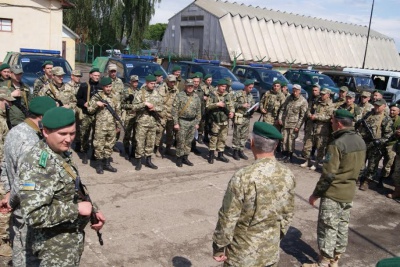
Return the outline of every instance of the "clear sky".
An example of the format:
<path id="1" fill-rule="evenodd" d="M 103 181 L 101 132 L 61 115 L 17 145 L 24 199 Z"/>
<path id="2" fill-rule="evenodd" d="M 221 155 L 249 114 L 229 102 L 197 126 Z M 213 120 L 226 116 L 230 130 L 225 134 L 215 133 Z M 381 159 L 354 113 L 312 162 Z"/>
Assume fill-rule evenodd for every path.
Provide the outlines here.
<path id="1" fill-rule="evenodd" d="M 283 11 L 331 20 L 368 26 L 372 4 L 372 0 L 272 0 L 228 0 L 231 2 L 243 3 L 249 5 L 263 7 L 270 9 Z M 371 28 L 394 39 L 399 52 L 400 50 L 400 0 L 375 0 L 374 9 Z M 151 21 L 151 24 L 158 23 L 168 23 L 168 19 L 180 11 L 194 1 L 192 0 L 161 0 L 161 4 L 156 4 L 155 10 L 155 14 Z"/>

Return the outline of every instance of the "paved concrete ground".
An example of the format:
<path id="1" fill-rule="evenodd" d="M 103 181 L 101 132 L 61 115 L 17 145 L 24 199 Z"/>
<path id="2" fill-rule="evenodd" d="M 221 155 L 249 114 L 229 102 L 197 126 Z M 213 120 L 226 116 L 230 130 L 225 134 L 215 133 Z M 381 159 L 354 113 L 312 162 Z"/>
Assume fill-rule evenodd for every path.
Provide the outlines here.
<path id="1" fill-rule="evenodd" d="M 95 233 L 88 228 L 85 250 L 82 259 L 82 266 L 174 266 L 178 267 L 199 266 L 222 266 L 212 259 L 211 240 L 222 198 L 228 182 L 233 173 L 242 167 L 251 164 L 252 160 L 244 161 L 236 161 L 231 158 L 228 164 L 217 162 L 212 166 L 206 162 L 207 148 L 201 145 L 202 156 L 191 155 L 190 159 L 195 163 L 194 167 L 185 166 L 181 168 L 176 167 L 173 158 L 155 158 L 154 163 L 160 167 L 157 171 L 145 167 L 139 172 L 135 171 L 132 164 L 116 153 L 113 154 L 114 165 L 119 171 L 114 174 L 107 172 L 103 175 L 97 175 L 93 167 L 82 165 L 76 156 L 83 180 L 91 191 L 92 199 L 98 203 L 107 218 L 107 222 L 103 230 L 104 247 L 99 245 Z M 352 212 L 348 250 L 341 261 L 342 267 L 367 266 L 374 266 L 379 259 L 400 255 L 400 249 L 398 240 L 399 226 L 399 203 L 386 198 L 383 194 L 385 190 L 379 191 L 373 189 L 366 192 L 357 191 Z M 310 206 L 307 201 L 319 177 L 320 173 L 300 168 L 301 158 L 294 164 L 287 164 L 296 175 L 296 202 L 295 217 L 288 234 L 281 244 L 281 257 L 280 266 L 299 266 L 303 263 L 317 259 L 318 251 L 316 240 L 316 226 L 318 210 Z M 251 152 L 247 149 L 246 154 L 251 156 Z"/>

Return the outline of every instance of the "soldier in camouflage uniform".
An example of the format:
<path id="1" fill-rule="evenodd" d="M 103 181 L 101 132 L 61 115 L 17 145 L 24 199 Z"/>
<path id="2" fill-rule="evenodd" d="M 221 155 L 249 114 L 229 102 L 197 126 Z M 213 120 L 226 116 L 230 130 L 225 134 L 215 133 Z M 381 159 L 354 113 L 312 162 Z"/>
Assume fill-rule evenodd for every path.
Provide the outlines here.
<path id="1" fill-rule="evenodd" d="M 118 100 L 120 100 L 120 95 L 121 93 L 124 89 L 124 85 L 121 79 L 117 77 L 117 65 L 115 64 L 110 64 L 108 67 L 108 78 L 109 76 L 112 80 L 112 92 L 113 92 L 116 97 L 117 95 Z"/>
<path id="2" fill-rule="evenodd" d="M 338 99 L 337 99 L 333 102 L 335 110 L 336 109 L 337 109 L 346 102 L 346 96 L 349 90 L 347 86 L 341 86 L 339 91 L 339 95 Z"/>
<path id="3" fill-rule="evenodd" d="M 233 128 L 234 126 L 232 146 L 233 150 L 233 158 L 236 160 L 240 160 L 240 158 L 247 160 L 248 158 L 244 153 L 245 144 L 249 136 L 250 119 L 255 110 L 254 108 L 251 112 L 247 112 L 249 108 L 253 106 L 255 102 L 251 93 L 251 92 L 254 87 L 254 80 L 249 80 L 249 79 L 244 82 L 245 88 L 242 90 L 236 92 L 234 105 L 235 109 L 234 121 Z"/>
<path id="4" fill-rule="evenodd" d="M 179 91 L 175 85 L 176 81 L 176 77 L 173 75 L 168 75 L 166 81 L 163 85 L 159 87 L 158 92 L 161 96 L 163 100 L 164 109 L 161 115 L 161 120 L 162 122 L 157 130 L 157 134 L 155 143 L 156 145 L 155 149 L 156 153 L 162 153 L 162 137 L 165 129 L 166 135 L 166 147 L 165 154 L 172 155 L 171 147 L 174 141 L 174 123 L 172 115 L 172 109 L 175 98 Z"/>
<path id="5" fill-rule="evenodd" d="M 199 73 L 196 73 L 191 76 L 194 86 L 194 92 L 198 97 L 200 99 L 201 105 L 201 113 L 202 117 L 201 121 L 203 120 L 205 112 L 206 102 L 205 92 L 203 90 L 200 85 L 201 81 L 201 79 Z M 199 155 L 202 153 L 197 149 L 196 144 L 196 140 L 194 137 L 191 144 L 191 153 L 192 151 L 195 155 Z M 198 130 L 197 128 L 198 134 L 198 140 L 203 138 L 204 126 L 205 125 L 200 123 Z"/>
<path id="6" fill-rule="evenodd" d="M 151 157 L 154 150 L 157 126 L 157 121 L 161 118 L 159 117 L 163 110 L 163 106 L 162 104 L 163 100 L 160 94 L 154 89 L 156 80 L 155 76 L 149 74 L 146 78 L 146 87 L 138 91 L 135 96 L 132 109 L 137 114 L 136 121 L 136 152 L 135 150 L 136 165 L 135 170 L 141 170 L 143 157 L 146 159 L 146 166 L 153 169 L 158 169 L 158 167 L 152 163 Z"/>
<path id="7" fill-rule="evenodd" d="M 380 99 L 374 102 L 374 109 L 363 117 L 362 120 L 365 120 L 366 124 L 372 132 L 372 137 L 366 126 L 361 123 L 357 124 L 357 129 L 360 133 L 364 140 L 367 145 L 367 154 L 368 164 L 364 172 L 361 176 L 360 181 L 360 190 L 367 190 L 368 186 L 369 180 L 373 181 L 372 180 L 378 169 L 378 165 L 381 158 L 383 154 L 382 151 L 384 151 L 384 144 L 388 141 L 391 136 L 393 132 L 392 127 L 393 123 L 390 117 L 385 115 L 386 102 L 384 99 Z"/>
<path id="8" fill-rule="evenodd" d="M 174 65 L 172 69 L 172 74 L 176 76 L 176 87 L 177 87 L 179 91 L 183 91 L 185 87 L 185 83 L 182 79 L 181 74 L 181 67 L 178 65 Z"/>
<path id="9" fill-rule="evenodd" d="M 306 148 L 311 147 L 311 156 L 308 149 L 306 151 L 304 148 L 302 153 L 304 158 L 314 157 L 316 147 L 315 145 L 315 141 L 313 135 L 313 121 L 309 119 L 309 118 L 307 114 L 306 115 L 305 121 L 304 134 L 303 143 Z M 312 114 L 316 113 L 315 112 L 315 108 L 320 96 L 320 87 L 317 83 L 312 86 L 312 93 L 310 97 L 309 95 L 308 102 L 308 108 L 307 112 L 310 112 Z"/>
<path id="10" fill-rule="evenodd" d="M 164 79 L 163 75 L 165 74 L 160 70 L 155 70 L 153 74 L 156 78 L 156 83 L 155 90 L 159 90 L 159 88 L 163 85 Z"/>
<path id="11" fill-rule="evenodd" d="M 171 115 L 173 119 L 174 128 L 177 133 L 176 135 L 177 141 L 176 153 L 177 159 L 176 165 L 181 168 L 183 163 L 189 166 L 195 165 L 189 161 L 188 156 L 190 153 L 191 147 L 191 143 L 194 137 L 195 130 L 198 129 L 201 118 L 201 102 L 198 96 L 194 92 L 194 84 L 192 79 L 186 79 L 185 91 L 178 93 L 174 99 L 172 106 Z"/>
<path id="12" fill-rule="evenodd" d="M 209 115 L 206 109 L 204 114 L 202 114 L 202 119 L 200 123 L 199 128 L 204 130 L 201 134 L 199 129 L 199 131 L 198 143 L 203 144 L 204 142 L 209 143 L 209 134 L 210 130 Z M 202 86 L 202 88 L 204 92 L 204 100 L 206 104 L 210 94 L 214 93 L 216 89 L 212 86 L 212 75 L 207 73 L 204 77 L 204 82 Z"/>
<path id="13" fill-rule="evenodd" d="M 36 97 L 29 103 L 29 116 L 21 123 L 11 129 L 6 138 L 4 147 L 5 149 L 4 160 L 2 164 L 1 181 L 7 194 L 4 203 L 8 203 L 12 210 L 12 216 L 13 238 L 12 242 L 13 252 L 13 257 L 12 261 L 14 267 L 37 266 L 37 264 L 30 245 L 27 245 L 27 227 L 24 221 L 20 210 L 18 193 L 19 187 L 19 179 L 17 173 L 19 164 L 24 154 L 30 151 L 33 146 L 42 138 L 42 134 L 39 128 L 39 123 L 42 119 L 43 114 L 50 109 L 56 107 L 54 100 L 46 96 L 44 97 Z M 12 196 L 10 199 L 10 191 Z"/>
<path id="14" fill-rule="evenodd" d="M 359 106 L 361 113 L 360 117 L 362 118 L 363 117 L 369 112 L 373 109 L 373 105 L 370 103 L 369 103 L 371 95 L 371 93 L 366 91 L 363 91 L 361 94 L 361 96 Z"/>
<path id="15" fill-rule="evenodd" d="M 260 102 L 260 110 L 263 115 L 263 121 L 273 125 L 277 125 L 278 113 L 281 106 L 284 102 L 285 101 L 285 97 L 280 90 L 281 89 L 281 85 L 279 81 L 274 81 L 273 86 L 273 88 L 265 93 L 262 98 Z"/>
<path id="16" fill-rule="evenodd" d="M 393 147 L 393 148 L 396 154 L 394 165 L 393 175 L 391 176 L 393 179 L 393 183 L 395 188 L 393 192 L 387 194 L 387 197 L 392 199 L 396 199 L 400 198 L 400 142 L 400 128 L 396 127 L 392 136 L 390 140 L 396 141 Z M 396 122 L 398 121 L 397 119 Z"/>
<path id="17" fill-rule="evenodd" d="M 7 116 L 7 109 L 12 105 L 11 102 L 16 100 L 11 95 L 7 87 L 2 86 L 0 89 L 0 152 L 0 162 L 3 162 L 4 148 L 5 137 L 10 130 L 8 124 L 9 123 Z M 9 235 L 10 217 L 10 210 L 8 206 L 2 204 L 0 207 L 0 256 L 5 256 L 9 257 L 12 255 L 11 244 Z M 7 193 L 4 189 L 4 185 L 2 183 L 0 186 L 0 199 L 5 198 Z M 0 170 L 0 175 L 2 172 Z"/>
<path id="18" fill-rule="evenodd" d="M 121 96 L 121 110 L 125 110 L 126 114 L 124 123 L 126 130 L 124 134 L 123 143 L 125 153 L 125 157 L 128 161 L 132 156 L 133 157 L 136 145 L 135 144 L 135 130 L 136 124 L 135 119 L 136 115 L 134 111 L 132 111 L 134 97 L 138 90 L 139 77 L 136 75 L 130 75 L 130 82 L 129 87 L 125 88 Z M 132 150 L 130 150 L 130 144 L 132 144 Z"/>
<path id="19" fill-rule="evenodd" d="M 76 96 L 80 86 L 80 80 L 82 76 L 82 74 L 80 70 L 73 70 L 71 73 L 71 81 L 65 83 L 64 90 L 66 92 L 66 96 L 72 94 L 74 98 L 70 99 L 75 102 L 75 109 L 74 107 L 76 118 L 76 134 L 74 142 L 75 142 L 75 149 L 73 149 L 77 152 L 81 152 L 80 127 L 82 122 L 82 118 L 83 116 L 81 108 L 78 107 L 77 104 Z M 64 99 L 63 104 L 65 100 Z"/>
<path id="20" fill-rule="evenodd" d="M 339 109 L 345 109 L 349 111 L 354 116 L 354 120 L 355 122 L 361 119 L 361 111 L 357 104 L 354 103 L 355 99 L 355 93 L 353 92 L 348 92 L 346 96 L 346 99 L 344 104 L 343 104 L 336 108 Z"/>
<path id="21" fill-rule="evenodd" d="M 350 213 L 355 192 L 357 176 L 364 165 L 366 154 L 366 146 L 363 140 L 355 131 L 353 125 L 354 116 L 347 110 L 340 109 L 335 111 L 332 123 L 334 141 L 329 144 L 323 167 L 323 171 L 319 180 L 312 194 L 309 199 L 309 203 L 313 206 L 318 198 L 321 198 L 319 209 L 317 232 L 318 245 L 320 252 L 320 258 L 318 263 L 303 264 L 303 267 L 337 267 L 339 259 L 346 249 L 348 241 L 348 232 Z"/>
<path id="22" fill-rule="evenodd" d="M 380 99 L 383 99 L 383 95 L 382 94 L 379 90 L 375 90 L 373 93 L 372 98 L 372 104 L 376 101 Z M 390 111 L 389 106 L 386 106 L 384 111 L 386 116 L 389 116 L 390 115 Z"/>
<path id="23" fill-rule="evenodd" d="M 53 62 L 51 61 L 46 61 L 42 64 L 42 68 L 44 75 L 38 78 L 34 81 L 33 92 L 33 97 L 38 96 L 39 92 L 45 85 L 46 84 L 50 83 L 53 77 L 52 71 L 53 67 Z"/>
<path id="24" fill-rule="evenodd" d="M 206 108 L 209 113 L 212 124 L 210 134 L 211 136 L 209 146 L 209 153 L 208 162 L 213 165 L 214 161 L 214 151 L 217 150 L 218 154 L 217 160 L 227 163 L 229 160 L 223 156 L 227 137 L 228 133 L 228 120 L 234 118 L 234 99 L 232 99 L 230 94 L 226 92 L 228 81 L 224 79 L 219 79 L 218 84 L 217 91 L 209 97 L 207 103 Z"/>
<path id="25" fill-rule="evenodd" d="M 288 168 L 277 161 L 274 156 L 274 151 L 277 145 L 277 139 L 282 139 L 282 136 L 276 128 L 264 122 L 255 122 L 253 129 L 253 134 L 250 145 L 256 160 L 252 165 L 242 168 L 234 174 L 228 185 L 218 217 L 218 221 L 213 237 L 213 258 L 219 262 L 224 262 L 224 266 L 251 266 L 274 267 L 278 266 L 280 241 L 287 232 L 294 215 L 294 205 L 295 183 L 294 175 Z"/>
<path id="26" fill-rule="evenodd" d="M 25 222 L 28 226 L 29 240 L 32 244 L 34 254 L 40 262 L 40 266 L 79 266 L 80 259 L 84 248 L 84 229 L 89 222 L 91 213 L 99 222 L 92 225 L 92 229 L 99 231 L 102 227 L 105 221 L 104 215 L 90 202 L 85 197 L 88 191 L 81 185 L 77 168 L 73 162 L 69 150 L 75 134 L 75 115 L 72 110 L 61 107 L 50 109 L 43 117 L 43 134 L 46 140 L 39 141 L 25 155 L 19 166 L 20 189 L 21 209 Z M 31 264 L 27 262 L 27 266 L 38 266 Z"/>
<path id="27" fill-rule="evenodd" d="M 59 106 L 63 106 L 64 104 L 61 99 L 61 93 L 64 89 L 65 84 L 63 82 L 63 78 L 65 74 L 65 73 L 62 67 L 54 67 L 52 70 L 53 77 L 52 80 L 45 84 L 42 88 L 38 93 L 38 96 L 48 96 L 52 98 L 57 102 Z M 66 108 L 70 108 L 67 105 Z"/>
<path id="28" fill-rule="evenodd" d="M 281 82 L 281 91 L 285 98 L 285 100 L 291 95 L 288 90 L 288 87 L 286 82 Z"/>
<path id="29" fill-rule="evenodd" d="M 292 94 L 288 97 L 286 99 L 280 110 L 278 118 L 278 124 L 282 126 L 283 142 L 283 151 L 282 153 L 284 156 L 283 160 L 286 162 L 292 162 L 293 153 L 295 150 L 295 141 L 298 137 L 299 131 L 304 122 L 306 113 L 308 108 L 307 101 L 301 94 L 301 86 L 297 84 L 293 84 Z"/>
<path id="30" fill-rule="evenodd" d="M 316 159 L 314 163 L 310 168 L 311 170 L 315 170 L 320 166 L 318 165 L 324 157 L 326 146 L 327 148 L 329 136 L 331 132 L 330 122 L 334 107 L 330 99 L 330 95 L 331 91 L 326 88 L 321 90 L 319 99 L 315 106 L 315 112 L 312 112 L 312 110 L 307 110 L 307 116 L 313 123 L 312 135 L 316 146 L 317 154 Z M 301 167 L 306 167 L 310 166 L 311 162 L 309 155 L 309 153 L 312 147 L 304 145 L 303 150 L 303 154 L 306 159 L 305 163 L 301 164 Z"/>
<path id="31" fill-rule="evenodd" d="M 3 83 L 8 81 L 9 80 L 10 80 L 11 71 L 10 70 L 10 65 L 6 63 L 4 63 L 0 65 L 0 86 L 4 85 Z"/>
<path id="32" fill-rule="evenodd" d="M 116 132 L 120 132 L 119 126 L 116 121 L 116 120 L 109 110 L 104 106 L 108 105 L 113 109 L 118 116 L 120 116 L 120 103 L 119 99 L 113 91 L 112 80 L 110 77 L 103 77 L 100 81 L 102 88 L 102 92 L 96 92 L 91 99 L 88 106 L 88 113 L 95 114 L 96 118 L 95 125 L 95 130 L 93 143 L 94 147 L 94 154 L 97 161 L 96 166 L 96 171 L 99 175 L 104 173 L 103 169 L 112 172 L 117 172 L 117 169 L 111 166 L 111 157 L 116 140 Z"/>

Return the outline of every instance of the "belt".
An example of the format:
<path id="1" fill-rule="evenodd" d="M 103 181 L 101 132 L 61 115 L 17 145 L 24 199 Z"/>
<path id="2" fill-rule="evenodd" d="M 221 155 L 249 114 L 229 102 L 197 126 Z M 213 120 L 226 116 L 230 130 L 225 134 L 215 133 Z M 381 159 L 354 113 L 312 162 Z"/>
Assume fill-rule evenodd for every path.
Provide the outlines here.
<path id="1" fill-rule="evenodd" d="M 185 118 L 181 117 L 178 119 L 188 121 L 192 121 L 196 119 L 196 117 L 190 118 Z"/>

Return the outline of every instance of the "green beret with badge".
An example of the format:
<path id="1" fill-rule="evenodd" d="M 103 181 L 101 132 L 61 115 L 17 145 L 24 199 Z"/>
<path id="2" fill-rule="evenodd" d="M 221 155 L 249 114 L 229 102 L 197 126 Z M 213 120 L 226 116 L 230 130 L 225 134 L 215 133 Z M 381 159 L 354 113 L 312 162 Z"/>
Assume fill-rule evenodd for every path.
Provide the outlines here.
<path id="1" fill-rule="evenodd" d="M 196 78 L 200 78 L 200 75 L 199 77 L 197 73 L 194 73 L 190 75 L 190 77 L 191 79 Z"/>
<path id="2" fill-rule="evenodd" d="M 10 69 L 10 65 L 6 63 L 4 63 L 0 65 L 0 71 L 3 71 L 5 69 Z"/>
<path id="3" fill-rule="evenodd" d="M 36 115 L 43 115 L 49 110 L 56 107 L 57 106 L 56 103 L 51 97 L 47 96 L 39 96 L 32 99 L 29 104 L 29 112 Z"/>
<path id="4" fill-rule="evenodd" d="M 204 80 L 206 80 L 213 77 L 212 76 L 211 74 L 208 74 L 204 76 Z"/>
<path id="5" fill-rule="evenodd" d="M 228 81 L 225 79 L 221 79 L 218 81 L 218 85 L 228 85 Z"/>
<path id="6" fill-rule="evenodd" d="M 73 110 L 62 107 L 56 107 L 47 111 L 44 115 L 42 121 L 42 123 L 45 128 L 52 129 L 57 129 L 65 127 L 71 125 L 76 122 L 75 121 L 75 114 Z"/>
<path id="7" fill-rule="evenodd" d="M 254 80 L 250 79 L 247 79 L 244 83 L 245 87 L 246 86 L 253 84 L 254 84 Z"/>
<path id="8" fill-rule="evenodd" d="M 273 85 L 277 84 L 281 85 L 281 82 L 279 80 L 275 80 L 273 83 Z"/>
<path id="9" fill-rule="evenodd" d="M 340 119 L 346 119 L 346 118 L 354 120 L 352 119 L 354 119 L 354 115 L 349 111 L 345 109 L 339 109 L 334 112 L 334 117 Z"/>
<path id="10" fill-rule="evenodd" d="M 100 81 L 100 83 L 102 86 L 106 86 L 112 84 L 112 79 L 109 77 L 102 77 Z"/>
<path id="11" fill-rule="evenodd" d="M 172 69 L 172 72 L 179 71 L 181 70 L 181 67 L 178 65 L 174 65 Z"/>
<path id="12" fill-rule="evenodd" d="M 161 70 L 158 70 L 154 71 L 154 76 L 163 76 L 163 72 Z"/>
<path id="13" fill-rule="evenodd" d="M 202 79 L 203 77 L 203 73 L 201 72 L 196 72 L 195 75 Z"/>
<path id="14" fill-rule="evenodd" d="M 93 68 L 89 71 L 89 74 L 91 74 L 95 72 L 100 72 L 99 68 L 95 67 Z"/>
<path id="15" fill-rule="evenodd" d="M 44 63 L 43 61 L 42 68 L 43 68 L 47 65 L 53 65 L 55 64 L 51 61 L 45 61 Z"/>
<path id="16" fill-rule="evenodd" d="M 155 76 L 150 74 L 151 75 L 147 75 L 145 78 L 146 82 L 155 82 L 156 81 L 156 77 Z"/>
<path id="17" fill-rule="evenodd" d="M 282 140 L 283 138 L 282 134 L 278 131 L 276 127 L 268 123 L 264 122 L 255 122 L 253 128 L 253 133 L 259 136 L 269 139 L 273 139 Z"/>

